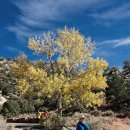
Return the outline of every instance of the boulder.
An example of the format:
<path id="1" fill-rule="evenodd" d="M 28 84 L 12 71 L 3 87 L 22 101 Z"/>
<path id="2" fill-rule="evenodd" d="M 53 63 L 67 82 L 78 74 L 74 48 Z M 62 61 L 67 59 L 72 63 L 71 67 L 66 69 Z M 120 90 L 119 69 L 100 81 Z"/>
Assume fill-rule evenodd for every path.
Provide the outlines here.
<path id="1" fill-rule="evenodd" d="M 4 106 L 3 105 L 7 100 L 8 99 L 4 98 L 0 93 L 0 106 Z"/>

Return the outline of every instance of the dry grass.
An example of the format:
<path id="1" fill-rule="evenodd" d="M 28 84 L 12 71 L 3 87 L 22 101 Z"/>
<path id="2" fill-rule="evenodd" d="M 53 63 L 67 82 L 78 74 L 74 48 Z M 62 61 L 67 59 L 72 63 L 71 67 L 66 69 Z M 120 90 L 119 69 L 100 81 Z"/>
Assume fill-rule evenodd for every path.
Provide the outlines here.
<path id="1" fill-rule="evenodd" d="M 116 126 L 113 126 L 113 120 L 108 117 L 96 116 L 95 116 L 88 114 L 84 114 L 86 118 L 86 120 L 89 125 L 91 130 L 118 130 L 114 127 Z M 75 123 L 77 119 L 78 120 L 80 116 L 81 115 L 83 114 L 76 113 L 75 116 L 74 114 L 72 119 L 75 119 Z"/>
<path id="2" fill-rule="evenodd" d="M 0 118 L 0 130 L 7 130 L 7 126 L 5 122 L 5 121 L 1 115 Z"/>
<path id="3" fill-rule="evenodd" d="M 86 120 L 89 125 L 91 130 L 118 130 L 113 124 L 113 118 L 100 116 L 95 116 L 88 114 L 75 113 L 75 114 L 71 116 L 73 117 L 65 117 L 60 120 L 62 121 L 58 121 L 61 119 L 59 117 L 58 119 L 53 117 L 49 124 L 54 124 L 51 126 L 55 126 L 55 130 L 57 128 L 57 130 L 58 130 L 58 127 L 56 126 L 61 126 L 59 125 L 65 126 L 64 128 L 64 130 L 67 130 L 65 127 L 70 128 L 70 129 L 75 130 L 75 127 L 81 115 L 84 115 L 86 118 Z"/>

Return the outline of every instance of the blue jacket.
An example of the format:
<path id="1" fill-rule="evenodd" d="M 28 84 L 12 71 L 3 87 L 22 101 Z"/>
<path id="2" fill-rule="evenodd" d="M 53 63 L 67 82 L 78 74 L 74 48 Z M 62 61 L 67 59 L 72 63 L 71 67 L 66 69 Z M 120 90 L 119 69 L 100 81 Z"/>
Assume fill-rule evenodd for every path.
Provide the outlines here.
<path id="1" fill-rule="evenodd" d="M 76 125 L 76 130 L 90 130 L 90 129 L 87 123 L 78 122 L 77 127 Z"/>

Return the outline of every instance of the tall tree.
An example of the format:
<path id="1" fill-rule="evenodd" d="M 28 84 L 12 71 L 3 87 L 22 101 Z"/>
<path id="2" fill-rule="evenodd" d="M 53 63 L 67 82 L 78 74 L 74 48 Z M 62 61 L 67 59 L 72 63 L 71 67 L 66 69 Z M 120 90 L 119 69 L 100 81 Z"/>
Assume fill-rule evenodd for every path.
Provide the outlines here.
<path id="1" fill-rule="evenodd" d="M 58 109 L 60 114 L 62 115 L 62 110 L 64 105 L 73 104 L 74 102 L 78 102 L 80 104 L 84 107 L 89 107 L 89 106 L 93 107 L 99 105 L 101 105 L 102 101 L 101 97 L 100 99 L 101 92 L 96 93 L 91 90 L 94 88 L 100 88 L 105 89 L 107 86 L 106 81 L 106 77 L 103 76 L 103 72 L 105 68 L 106 69 L 108 64 L 103 60 L 98 58 L 96 59 L 91 58 L 92 53 L 93 55 L 94 48 L 94 44 L 92 43 L 90 38 L 87 38 L 82 35 L 74 28 L 69 29 L 65 27 L 64 29 L 59 29 L 55 34 L 53 33 L 48 33 L 38 38 L 31 37 L 30 36 L 28 45 L 30 49 L 34 51 L 35 54 L 42 55 L 43 57 L 43 61 L 48 63 L 51 71 L 51 73 L 49 73 L 45 70 L 39 70 L 42 77 L 42 73 L 43 75 L 43 80 L 46 82 L 41 85 L 40 90 L 39 88 L 39 84 L 36 85 L 39 90 L 40 94 L 41 92 L 44 96 L 44 93 L 48 93 L 48 97 L 56 100 Z M 39 81 L 41 78 L 39 74 L 35 70 L 35 68 L 31 69 L 36 72 L 36 76 L 34 73 L 27 72 L 27 76 L 28 74 L 33 81 L 32 75 L 33 77 L 33 74 L 38 78 L 34 81 L 40 82 Z M 32 81 L 31 85 L 32 87 L 34 83 Z M 75 71 L 77 73 L 73 74 L 71 74 Z M 58 69 L 55 69 L 56 65 Z M 23 91 L 24 94 L 27 91 Z M 25 81 L 26 78 L 23 77 Z M 20 84 L 17 85 L 20 86 Z M 27 83 L 29 82 L 28 80 Z"/>

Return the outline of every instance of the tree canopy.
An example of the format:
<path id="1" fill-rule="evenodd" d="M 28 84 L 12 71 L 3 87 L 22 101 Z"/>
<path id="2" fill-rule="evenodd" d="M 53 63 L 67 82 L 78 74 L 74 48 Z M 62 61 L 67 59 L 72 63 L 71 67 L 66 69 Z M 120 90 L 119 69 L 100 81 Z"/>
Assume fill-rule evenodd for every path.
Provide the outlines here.
<path id="1" fill-rule="evenodd" d="M 91 57 L 94 51 L 94 44 L 91 39 L 84 36 L 79 33 L 79 31 L 74 28 L 70 28 L 65 27 L 64 29 L 60 29 L 55 33 L 51 33 L 49 32 L 39 37 L 29 37 L 28 47 L 35 52 L 34 54 L 43 56 L 43 62 L 47 62 L 50 73 L 45 69 L 42 69 L 35 66 L 34 65 L 20 59 L 18 61 L 12 68 L 14 75 L 19 77 L 17 84 L 17 88 L 21 95 L 30 95 L 39 93 L 45 96 L 53 101 L 54 99 L 57 103 L 57 107 L 60 113 L 64 106 L 68 105 L 72 106 L 74 103 L 80 106 L 77 107 L 93 107 L 98 106 L 102 104 L 102 97 L 101 99 L 102 92 L 94 92 L 93 89 L 97 88 L 104 89 L 107 87 L 106 78 L 103 74 L 104 70 L 106 69 L 108 65 L 106 61 L 99 58 L 95 59 Z M 75 70 L 76 73 L 72 74 Z"/>

